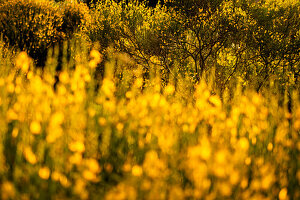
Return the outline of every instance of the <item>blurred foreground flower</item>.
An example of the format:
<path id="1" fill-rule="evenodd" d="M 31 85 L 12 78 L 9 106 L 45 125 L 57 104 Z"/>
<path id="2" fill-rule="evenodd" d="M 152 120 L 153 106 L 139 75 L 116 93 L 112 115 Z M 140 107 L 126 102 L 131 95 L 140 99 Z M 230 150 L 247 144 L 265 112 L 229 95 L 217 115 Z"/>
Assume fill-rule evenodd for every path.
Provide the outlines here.
<path id="1" fill-rule="evenodd" d="M 16 59 L 16 67 L 20 69 L 25 73 L 27 73 L 28 72 L 31 60 L 29 56 L 28 56 L 26 52 L 22 51 L 21 54 L 20 52 Z"/>
<path id="2" fill-rule="evenodd" d="M 39 176 L 43 179 L 47 180 L 48 179 L 50 175 L 50 171 L 48 167 L 43 167 L 39 169 Z"/>

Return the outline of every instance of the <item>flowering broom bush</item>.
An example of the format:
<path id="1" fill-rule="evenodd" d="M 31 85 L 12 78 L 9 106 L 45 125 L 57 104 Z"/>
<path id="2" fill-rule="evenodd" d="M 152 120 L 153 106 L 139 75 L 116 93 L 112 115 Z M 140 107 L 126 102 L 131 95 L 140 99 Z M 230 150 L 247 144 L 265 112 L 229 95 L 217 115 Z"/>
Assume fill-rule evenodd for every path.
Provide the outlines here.
<path id="1" fill-rule="evenodd" d="M 59 42 L 63 41 L 73 36 L 73 33 L 79 30 L 82 25 L 87 23 L 89 19 L 89 12 L 86 6 L 81 3 L 72 2 L 64 2 L 59 4 L 52 1 L 46 0 L 37 1 L 35 0 L 7 0 L 9 1 L 0 2 L 0 32 L 3 36 L 4 41 L 8 43 L 11 46 L 27 52 L 37 63 L 37 65 L 43 66 L 46 60 L 48 48 L 53 46 Z"/>

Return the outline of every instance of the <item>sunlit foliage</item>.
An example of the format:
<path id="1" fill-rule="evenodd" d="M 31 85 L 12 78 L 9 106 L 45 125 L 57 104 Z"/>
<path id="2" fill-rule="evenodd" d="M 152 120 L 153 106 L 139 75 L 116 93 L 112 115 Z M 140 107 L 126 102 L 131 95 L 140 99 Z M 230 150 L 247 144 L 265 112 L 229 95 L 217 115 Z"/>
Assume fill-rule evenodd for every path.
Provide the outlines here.
<path id="1" fill-rule="evenodd" d="M 0 1 L 0 191 L 0 199 L 175 199 L 277 199 L 284 200 L 300 198 L 300 156 L 300 125 L 299 64 L 300 58 L 299 21 L 300 5 L 298 1 L 213 0 L 197 1 L 170 0 L 151 8 L 135 1 L 99 1 L 89 7 L 77 1 L 28 0 Z"/>
<path id="2" fill-rule="evenodd" d="M 135 68 L 131 69 L 121 68 L 131 62 L 124 54 L 111 53 L 106 64 L 106 74 L 99 89 L 95 88 L 97 80 L 92 79 L 95 70 L 94 66 L 102 60 L 101 54 L 94 49 L 89 55 L 76 51 L 76 57 L 82 57 L 72 68 L 64 68 L 59 74 L 59 82 L 54 90 L 55 77 L 46 69 L 52 65 L 50 62 L 43 72 L 32 68 L 32 59 L 24 52 L 20 52 L 9 71 L 1 73 L 0 82 L 1 155 L 0 159 L 1 194 L 4 199 L 26 198 L 31 199 L 51 198 L 112 199 L 144 199 L 225 198 L 248 199 L 266 198 L 275 199 L 299 198 L 299 156 L 300 106 L 297 92 L 292 94 L 293 112 L 288 111 L 287 101 L 280 105 L 278 95 L 272 94 L 273 86 L 268 94 L 262 95 L 250 90 L 242 92 L 240 86 L 229 96 L 224 94 L 222 99 L 213 93 L 213 82 L 202 81 L 194 86 L 191 81 L 180 76 L 171 80 L 166 87 L 161 87 L 159 72 L 154 70 L 146 86 L 143 87 L 142 68 L 135 64 Z M 208 80 L 214 77 L 208 74 Z M 125 79 L 119 80 L 120 75 Z"/>

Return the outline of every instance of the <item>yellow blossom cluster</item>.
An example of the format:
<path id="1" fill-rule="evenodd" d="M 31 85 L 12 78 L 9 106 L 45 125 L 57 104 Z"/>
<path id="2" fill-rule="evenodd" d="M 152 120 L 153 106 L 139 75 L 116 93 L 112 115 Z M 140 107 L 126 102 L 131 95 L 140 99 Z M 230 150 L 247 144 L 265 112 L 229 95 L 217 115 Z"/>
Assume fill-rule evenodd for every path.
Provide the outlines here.
<path id="1" fill-rule="evenodd" d="M 299 187 L 300 179 L 299 160 L 300 102 L 295 92 L 293 98 L 293 109 L 288 111 L 286 104 L 280 106 L 278 98 L 275 94 L 266 95 L 248 90 L 242 91 L 238 89 L 227 99 L 215 94 L 211 86 L 204 81 L 192 85 L 186 79 L 172 80 L 163 88 L 159 75 L 151 76 L 146 84 L 138 64 L 135 69 L 118 69 L 115 60 L 106 63 L 105 75 L 101 82 L 93 78 L 102 56 L 96 49 L 90 52 L 90 60 L 82 61 L 71 67 L 65 67 L 57 74 L 58 80 L 55 84 L 55 75 L 46 70 L 41 71 L 30 67 L 30 58 L 22 51 L 17 58 L 16 63 L 7 74 L 0 74 L 0 174 L 1 199 L 41 199 L 45 198 L 64 199 L 72 198 L 87 199 L 278 199 L 300 199 Z M 127 79 L 119 80 L 120 74 L 115 73 L 120 73 Z"/>

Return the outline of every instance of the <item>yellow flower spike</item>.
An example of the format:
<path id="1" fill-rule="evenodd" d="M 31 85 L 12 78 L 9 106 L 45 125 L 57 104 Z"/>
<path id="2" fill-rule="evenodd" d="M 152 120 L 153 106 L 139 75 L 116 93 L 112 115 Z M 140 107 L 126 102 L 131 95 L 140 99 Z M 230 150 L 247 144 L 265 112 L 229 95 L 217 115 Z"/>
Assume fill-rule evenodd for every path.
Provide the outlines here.
<path id="1" fill-rule="evenodd" d="M 15 88 L 15 92 L 16 94 L 20 94 L 21 90 L 21 88 L 18 84 Z"/>
<path id="2" fill-rule="evenodd" d="M 22 51 L 21 54 L 20 52 L 16 59 L 16 67 L 20 69 L 24 72 L 27 73 L 29 69 L 30 63 L 30 59 L 26 52 Z"/>
<path id="3" fill-rule="evenodd" d="M 66 84 L 69 82 L 69 74 L 65 71 L 61 72 L 59 75 L 59 79 L 61 83 Z"/>
<path id="4" fill-rule="evenodd" d="M 85 82 L 90 82 L 91 80 L 91 76 L 89 74 L 85 74 L 84 77 Z"/>
<path id="5" fill-rule="evenodd" d="M 116 127 L 118 131 L 122 131 L 124 127 L 124 125 L 123 124 L 119 122 L 120 123 L 117 123 Z"/>
<path id="6" fill-rule="evenodd" d="M 86 162 L 86 164 L 91 172 L 95 173 L 99 173 L 101 170 L 101 169 L 97 161 L 97 160 L 90 158 L 92 159 L 87 159 Z"/>
<path id="7" fill-rule="evenodd" d="M 79 141 L 74 141 L 76 142 L 71 142 L 69 145 L 69 149 L 74 152 L 76 152 L 83 153 L 85 150 L 85 146 L 83 142 Z"/>
<path id="8" fill-rule="evenodd" d="M 224 164 L 226 162 L 227 158 L 227 152 L 225 150 L 221 150 L 217 152 L 216 155 L 215 160 L 216 158 L 217 163 L 222 164 Z"/>
<path id="9" fill-rule="evenodd" d="M 230 179 L 229 179 L 231 184 L 234 185 L 238 183 L 240 177 L 238 171 L 233 171 L 230 175 Z"/>
<path id="10" fill-rule="evenodd" d="M 30 147 L 25 147 L 23 153 L 25 158 L 28 162 L 32 164 L 36 164 L 37 163 L 37 159 L 35 155 L 32 151 Z"/>
<path id="11" fill-rule="evenodd" d="M 88 113 L 89 117 L 94 117 L 96 113 L 96 110 L 94 108 L 90 107 L 88 109 Z"/>
<path id="12" fill-rule="evenodd" d="M 133 92 L 131 91 L 127 91 L 125 95 L 127 97 L 125 98 L 131 99 L 129 98 L 133 97 Z"/>
<path id="13" fill-rule="evenodd" d="M 247 151 L 249 147 L 249 142 L 247 138 L 243 137 L 239 139 L 239 147 L 243 150 Z"/>
<path id="14" fill-rule="evenodd" d="M 54 171 L 51 176 L 51 179 L 55 181 L 59 181 L 61 174 L 59 172 L 55 171 Z"/>
<path id="15" fill-rule="evenodd" d="M 164 91 L 166 95 L 172 95 L 175 91 L 175 87 L 173 85 L 170 85 L 166 86 Z"/>
<path id="16" fill-rule="evenodd" d="M 143 170 L 142 167 L 141 167 L 138 165 L 134 165 L 132 168 L 132 173 L 133 175 L 138 177 L 142 175 L 143 174 Z"/>
<path id="17" fill-rule="evenodd" d="M 60 94 L 62 96 L 66 94 L 67 90 L 65 86 L 63 85 L 59 85 L 57 89 L 58 90 L 58 94 Z"/>
<path id="18" fill-rule="evenodd" d="M 125 163 L 123 166 L 123 171 L 126 172 L 130 172 L 131 170 L 131 164 L 129 163 Z"/>
<path id="19" fill-rule="evenodd" d="M 15 197 L 15 192 L 16 194 L 15 188 L 13 184 L 14 183 L 12 183 L 8 181 L 4 181 L 1 185 L 1 195 L 0 197 L 3 199 L 14 199 Z"/>
<path id="20" fill-rule="evenodd" d="M 27 75 L 27 79 L 30 80 L 33 78 L 34 74 L 32 71 L 29 71 Z"/>
<path id="21" fill-rule="evenodd" d="M 66 176 L 65 177 L 62 173 L 59 178 L 59 181 L 63 187 L 69 187 L 70 185 L 70 183 Z"/>
<path id="22" fill-rule="evenodd" d="M 99 125 L 103 126 L 106 125 L 106 121 L 107 122 L 105 118 L 104 117 L 100 117 L 98 120 Z"/>
<path id="23" fill-rule="evenodd" d="M 48 180 L 48 179 L 50 175 L 50 169 L 47 167 L 43 167 L 39 169 L 39 176 L 43 179 Z"/>
<path id="24" fill-rule="evenodd" d="M 95 60 L 91 60 L 90 62 L 89 60 L 89 67 L 93 69 L 94 68 L 96 68 L 98 64 Z"/>
<path id="25" fill-rule="evenodd" d="M 232 190 L 231 186 L 227 183 L 223 183 L 219 186 L 221 187 L 219 188 L 222 195 L 226 196 L 230 196 L 232 194 Z"/>
<path id="26" fill-rule="evenodd" d="M 92 68 L 96 68 L 98 64 L 102 61 L 102 56 L 99 51 L 95 50 L 92 50 L 90 53 L 91 60 L 89 62 L 89 67 Z"/>
<path id="27" fill-rule="evenodd" d="M 63 131 L 61 127 L 60 126 L 56 127 L 50 126 L 48 129 L 48 133 L 46 137 L 46 140 L 48 143 L 52 143 L 56 141 L 56 139 L 60 137 L 63 133 Z"/>
<path id="28" fill-rule="evenodd" d="M 271 143 L 269 143 L 267 147 L 268 151 L 272 151 L 273 149 L 273 144 Z"/>
<path id="29" fill-rule="evenodd" d="M 214 106 L 219 107 L 223 104 L 222 103 L 218 96 L 212 96 L 210 97 L 209 98 L 209 102 L 213 104 Z"/>
<path id="30" fill-rule="evenodd" d="M 15 91 L 15 85 L 12 83 L 10 83 L 6 86 L 7 92 L 12 93 Z"/>
<path id="31" fill-rule="evenodd" d="M 16 138 L 17 137 L 19 133 L 19 129 L 18 128 L 14 128 L 12 132 L 12 137 Z"/>
<path id="32" fill-rule="evenodd" d="M 61 125 L 63 123 L 64 119 L 64 114 L 61 112 L 59 111 L 55 113 L 51 116 L 50 123 L 50 125 L 54 127 L 55 126 Z"/>
<path id="33" fill-rule="evenodd" d="M 84 180 L 85 179 L 89 181 L 96 181 L 97 180 L 97 176 L 92 172 L 88 170 L 84 170 L 83 173 Z"/>
<path id="34" fill-rule="evenodd" d="M 204 144 L 206 145 L 198 145 L 194 147 L 190 147 L 188 151 L 188 156 L 192 158 L 198 158 L 198 157 L 204 160 L 208 160 L 209 159 L 211 154 L 211 150 L 209 144 Z"/>
<path id="35" fill-rule="evenodd" d="M 69 157 L 69 162 L 73 164 L 77 164 L 77 165 L 81 163 L 82 159 L 82 154 L 80 153 L 77 153 L 73 154 L 73 155 Z"/>
<path id="36" fill-rule="evenodd" d="M 248 180 L 245 178 L 243 178 L 240 184 L 241 188 L 245 189 L 248 185 Z"/>
<path id="37" fill-rule="evenodd" d="M 79 195 L 80 195 L 81 199 L 88 199 L 88 192 L 86 191 L 86 187 L 87 181 L 83 179 L 77 179 L 74 187 L 74 192 Z"/>
<path id="38" fill-rule="evenodd" d="M 287 188 L 284 188 L 280 190 L 279 195 L 279 199 L 282 200 L 286 200 L 288 197 L 287 192 L 288 194 Z"/>
<path id="39" fill-rule="evenodd" d="M 90 53 L 90 57 L 94 60 L 95 60 L 99 63 L 100 63 L 102 59 L 102 55 L 99 51 L 95 50 L 92 50 Z"/>
<path id="40" fill-rule="evenodd" d="M 114 83 L 114 82 L 109 79 L 105 78 L 103 81 L 103 85 L 102 85 L 101 89 L 106 96 L 111 97 L 113 96 L 116 89 Z"/>
<path id="41" fill-rule="evenodd" d="M 252 164 L 251 163 L 251 158 L 249 157 L 248 156 L 245 160 L 245 164 L 248 165 Z"/>
<path id="42" fill-rule="evenodd" d="M 3 86 L 5 84 L 5 80 L 2 78 L 0 78 L 0 86 Z"/>
<path id="43" fill-rule="evenodd" d="M 18 115 L 13 109 L 9 109 L 7 113 L 7 118 L 9 121 L 16 120 L 18 119 Z"/>
<path id="44" fill-rule="evenodd" d="M 142 78 L 138 78 L 136 79 L 134 84 L 136 88 L 138 88 L 142 87 L 143 83 L 143 79 Z"/>
<path id="45" fill-rule="evenodd" d="M 41 130 L 41 126 L 39 122 L 37 121 L 33 121 L 32 123 L 31 121 L 30 128 L 31 133 L 36 134 L 40 134 Z"/>

